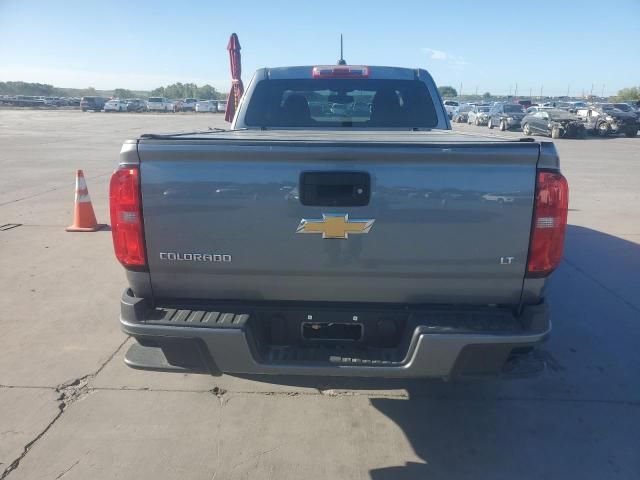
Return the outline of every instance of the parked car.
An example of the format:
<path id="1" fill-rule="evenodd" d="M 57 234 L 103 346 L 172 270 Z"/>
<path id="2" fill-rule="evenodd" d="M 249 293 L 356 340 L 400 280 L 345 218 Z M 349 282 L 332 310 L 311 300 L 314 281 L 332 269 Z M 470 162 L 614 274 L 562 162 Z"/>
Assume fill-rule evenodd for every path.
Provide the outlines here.
<path id="1" fill-rule="evenodd" d="M 217 104 L 217 111 L 220 112 L 226 112 L 227 102 L 228 101 L 218 101 Z"/>
<path id="2" fill-rule="evenodd" d="M 577 112 L 578 109 L 587 107 L 588 105 L 585 101 L 567 101 L 569 102 L 562 101 L 559 102 L 555 102 L 555 108 L 569 111 L 569 112 L 573 113 Z"/>
<path id="3" fill-rule="evenodd" d="M 536 106 L 531 106 L 526 109 L 526 113 L 528 114 L 531 113 L 546 110 L 550 110 L 555 108 L 551 106 L 546 106 L 534 105 Z"/>
<path id="4" fill-rule="evenodd" d="M 97 96 L 86 96 L 81 98 L 80 104 L 80 108 L 81 108 L 83 112 L 90 110 L 97 112 L 101 111 L 103 109 L 107 99 Z"/>
<path id="5" fill-rule="evenodd" d="M 81 99 L 77 97 L 69 97 L 68 99 L 67 97 L 67 102 L 68 106 L 77 107 L 79 107 Z"/>
<path id="6" fill-rule="evenodd" d="M 546 298 L 545 280 L 561 262 L 568 207 L 568 189 L 553 142 L 520 142 L 518 138 L 474 137 L 473 142 L 450 133 L 450 124 L 433 80 L 427 71 L 401 68 L 332 65 L 258 70 L 246 91 L 229 130 L 143 136 L 122 146 L 119 167 L 111 178 L 109 196 L 115 254 L 126 270 L 128 283 L 121 296 L 119 321 L 123 331 L 137 339 L 125 355 L 127 365 L 140 369 L 219 374 L 461 378 L 467 376 L 531 374 L 531 362 L 543 363 L 532 352 L 552 331 Z M 312 116 L 307 97 L 329 105 L 364 92 L 372 99 L 370 113 L 347 120 L 330 113 Z M 398 129 L 432 129 L 430 134 L 399 135 Z M 268 224 L 268 235 L 247 234 Z"/>
<path id="7" fill-rule="evenodd" d="M 468 113 L 468 124 L 473 124 L 479 126 L 486 125 L 488 122 L 488 116 L 490 109 L 490 105 L 475 105 Z"/>
<path id="8" fill-rule="evenodd" d="M 59 97 L 43 97 L 42 99 L 45 106 L 56 107 L 60 106 L 64 103 L 61 101 Z"/>
<path id="9" fill-rule="evenodd" d="M 447 114 L 450 120 L 451 119 L 452 119 L 454 109 L 459 106 L 459 102 L 451 100 L 445 100 L 443 103 Z"/>
<path id="10" fill-rule="evenodd" d="M 453 110 L 452 121 L 456 123 L 467 123 L 468 119 L 468 115 L 471 110 L 473 106 L 469 104 L 461 104 Z"/>
<path id="11" fill-rule="evenodd" d="M 546 109 L 529 113 L 522 119 L 522 129 L 524 134 L 528 136 L 533 135 L 547 135 L 555 139 L 563 137 L 576 138 L 582 138 L 586 135 L 586 131 L 583 122 L 575 115 L 567 111 L 558 109 Z"/>
<path id="12" fill-rule="evenodd" d="M 625 103 L 613 103 L 613 106 L 619 110 L 620 110 L 627 113 L 631 113 L 636 115 L 636 123 L 640 123 L 640 110 L 635 109 L 631 104 Z"/>
<path id="13" fill-rule="evenodd" d="M 491 201 L 496 202 L 500 204 L 505 203 L 514 203 L 515 197 L 511 195 L 497 194 L 492 193 L 488 193 L 481 196 L 484 201 Z"/>
<path id="14" fill-rule="evenodd" d="M 195 111 L 198 112 L 217 112 L 217 101 L 213 100 L 201 100 L 196 103 Z"/>
<path id="15" fill-rule="evenodd" d="M 127 105 L 124 100 L 116 99 L 110 99 L 105 103 L 104 108 L 104 112 L 123 112 L 127 111 Z"/>
<path id="16" fill-rule="evenodd" d="M 498 126 L 501 131 L 520 128 L 522 118 L 525 116 L 525 110 L 521 105 L 517 104 L 502 102 L 497 102 L 490 108 L 489 117 L 487 125 L 491 129 Z"/>
<path id="17" fill-rule="evenodd" d="M 32 96 L 16 95 L 13 99 L 11 103 L 16 106 L 23 107 L 40 107 L 45 106 L 43 98 Z"/>
<path id="18" fill-rule="evenodd" d="M 127 99 L 126 101 L 125 99 L 126 106 L 126 110 L 129 112 L 142 112 L 147 110 L 147 106 L 145 101 L 141 99 Z"/>
<path id="19" fill-rule="evenodd" d="M 629 112 L 624 112 L 616 108 L 609 103 L 594 105 L 577 110 L 577 115 L 583 122 L 587 131 L 604 137 L 612 134 L 623 133 L 628 137 L 633 137 L 637 136 L 638 126 L 636 114 Z"/>
<path id="20" fill-rule="evenodd" d="M 181 111 L 195 111 L 196 105 L 198 101 L 197 99 L 193 98 L 185 98 L 182 102 Z"/>
<path id="21" fill-rule="evenodd" d="M 147 102 L 147 107 L 148 111 L 155 111 L 164 112 L 173 111 L 174 105 L 171 101 L 164 97 L 150 97 Z"/>

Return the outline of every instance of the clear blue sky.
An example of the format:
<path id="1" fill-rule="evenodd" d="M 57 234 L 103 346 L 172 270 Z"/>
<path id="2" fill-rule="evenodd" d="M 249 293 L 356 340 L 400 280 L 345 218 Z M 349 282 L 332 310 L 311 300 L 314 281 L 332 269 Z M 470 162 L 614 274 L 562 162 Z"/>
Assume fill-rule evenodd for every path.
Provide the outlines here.
<path id="1" fill-rule="evenodd" d="M 225 91 L 230 83 L 226 46 L 230 32 L 237 32 L 242 46 L 243 78 L 246 82 L 257 67 L 333 63 L 338 59 L 339 33 L 345 34 L 345 57 L 350 63 L 423 67 L 430 71 L 439 85 L 463 86 L 463 92 L 507 93 L 518 84 L 518 93 L 537 95 L 542 84 L 545 94 L 565 95 L 570 84 L 570 94 L 589 93 L 594 84 L 594 93 L 613 94 L 622 87 L 640 85 L 640 0 L 598 1 L 457 1 L 445 2 L 376 0 L 254 1 L 222 2 L 212 1 L 184 1 L 0 0 L 0 81 L 19 80 L 49 83 L 64 87 L 79 87 L 148 89 L 177 81 L 207 83 Z"/>

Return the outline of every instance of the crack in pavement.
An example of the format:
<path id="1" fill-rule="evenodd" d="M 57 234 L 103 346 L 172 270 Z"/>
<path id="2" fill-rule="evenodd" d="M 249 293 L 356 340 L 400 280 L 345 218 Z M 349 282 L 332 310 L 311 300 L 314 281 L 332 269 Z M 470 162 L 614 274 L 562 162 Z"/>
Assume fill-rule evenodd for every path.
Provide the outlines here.
<path id="1" fill-rule="evenodd" d="M 279 450 L 285 446 L 289 446 L 292 442 L 285 444 L 281 444 L 266 450 L 261 451 L 256 453 L 252 455 L 248 458 L 237 463 L 233 465 L 230 469 L 231 472 L 235 470 L 239 467 L 255 460 L 259 460 L 262 457 L 266 455 L 275 451 Z"/>
<path id="2" fill-rule="evenodd" d="M 220 404 L 220 410 L 217 428 L 218 433 L 219 433 L 222 427 L 223 417 L 223 413 L 224 407 L 228 400 L 225 400 L 226 390 L 220 388 L 216 386 L 208 392 L 214 395 L 218 400 Z M 216 444 L 216 466 L 212 476 L 210 480 L 215 480 L 218 473 L 222 464 L 221 454 L 222 446 L 222 436 L 218 434 Z"/>
<path id="3" fill-rule="evenodd" d="M 79 464 L 80 460 L 81 459 L 77 459 L 73 464 L 58 475 L 57 475 L 55 480 L 57 480 L 61 478 L 65 475 L 76 466 Z"/>
<path id="4" fill-rule="evenodd" d="M 97 376 L 118 353 L 127 342 L 129 338 L 128 335 L 125 339 L 116 349 L 100 366 L 95 372 L 83 376 L 61 384 L 53 389 L 60 394 L 57 399 L 59 411 L 55 416 L 36 437 L 25 445 L 22 452 L 19 457 L 12 462 L 0 475 L 0 480 L 5 480 L 12 472 L 18 468 L 21 461 L 28 453 L 35 444 L 44 436 L 63 414 L 66 409 L 76 401 L 92 392 L 88 385 L 90 380 Z"/>
<path id="5" fill-rule="evenodd" d="M 585 398 L 556 398 L 540 396 L 496 396 L 478 397 L 447 395 L 425 395 L 413 393 L 390 393 L 365 391 L 361 392 L 350 390 L 336 390 L 330 389 L 313 392 L 281 391 L 262 391 L 240 390 L 228 391 L 217 386 L 211 389 L 202 390 L 180 389 L 170 389 L 143 387 L 94 387 L 87 385 L 80 386 L 82 394 L 103 391 L 122 391 L 158 393 L 178 393 L 211 394 L 226 401 L 233 396 L 240 395 L 262 397 L 266 396 L 283 397 L 297 397 L 301 398 L 316 397 L 341 398 L 346 397 L 363 397 L 401 399 L 407 400 L 425 398 L 442 401 L 458 400 L 472 402 L 502 401 L 539 402 L 572 403 L 615 405 L 640 406 L 640 399 L 636 400 Z M 58 387 L 40 387 L 0 385 L 0 388 L 29 388 L 52 389 L 58 391 Z"/>
<path id="6" fill-rule="evenodd" d="M 0 384 L 0 389 L 35 389 L 50 390 L 54 390 L 58 387 L 46 386 L 41 386 L 19 385 L 10 385 Z"/>

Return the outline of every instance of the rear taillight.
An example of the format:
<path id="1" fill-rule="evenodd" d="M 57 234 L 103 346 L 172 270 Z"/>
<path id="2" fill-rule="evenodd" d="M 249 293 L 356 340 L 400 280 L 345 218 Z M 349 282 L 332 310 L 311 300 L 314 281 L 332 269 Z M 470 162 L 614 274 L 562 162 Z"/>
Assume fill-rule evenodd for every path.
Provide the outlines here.
<path id="1" fill-rule="evenodd" d="M 532 236 L 529 253 L 527 272 L 527 277 L 544 277 L 550 274 L 560 263 L 562 256 L 567 219 L 568 205 L 568 183 L 564 176 L 556 172 L 542 171 L 538 173 L 532 230 Z"/>
<path id="2" fill-rule="evenodd" d="M 365 78 L 369 76 L 369 68 L 365 66 L 330 66 L 315 66 L 312 70 L 312 78 Z"/>
<path id="3" fill-rule="evenodd" d="M 139 173 L 138 168 L 127 168 L 116 169 L 111 178 L 110 185 L 110 208 L 112 232 L 115 254 L 120 263 L 126 267 L 145 267 L 146 263 L 141 205 Z"/>

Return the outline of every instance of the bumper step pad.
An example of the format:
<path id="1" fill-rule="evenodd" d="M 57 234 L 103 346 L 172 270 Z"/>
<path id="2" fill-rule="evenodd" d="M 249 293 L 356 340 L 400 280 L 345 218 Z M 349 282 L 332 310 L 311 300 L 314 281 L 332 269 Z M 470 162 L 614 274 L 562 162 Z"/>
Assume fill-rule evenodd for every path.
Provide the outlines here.
<path id="1" fill-rule="evenodd" d="M 240 329 L 244 327 L 249 318 L 248 314 L 227 313 L 215 311 L 196 310 L 167 308 L 156 308 L 152 313 L 151 318 L 144 319 L 143 323 L 157 325 L 195 327 L 214 328 L 236 328 Z"/>

